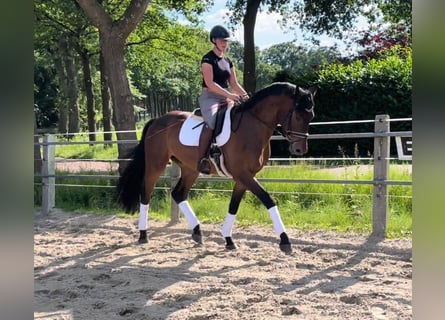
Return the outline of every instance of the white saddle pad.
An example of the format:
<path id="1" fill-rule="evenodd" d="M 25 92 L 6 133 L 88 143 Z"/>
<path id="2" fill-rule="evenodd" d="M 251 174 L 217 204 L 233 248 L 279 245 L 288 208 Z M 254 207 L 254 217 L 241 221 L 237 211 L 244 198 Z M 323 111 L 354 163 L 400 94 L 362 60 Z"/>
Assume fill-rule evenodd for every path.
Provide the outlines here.
<path id="1" fill-rule="evenodd" d="M 179 135 L 179 140 L 183 145 L 190 146 L 199 146 L 199 139 L 202 128 L 203 118 L 195 115 L 190 115 L 186 120 L 181 127 Z M 233 106 L 228 106 L 224 116 L 223 128 L 220 134 L 216 138 L 216 145 L 220 147 L 224 145 L 230 139 L 231 125 L 230 112 Z"/>

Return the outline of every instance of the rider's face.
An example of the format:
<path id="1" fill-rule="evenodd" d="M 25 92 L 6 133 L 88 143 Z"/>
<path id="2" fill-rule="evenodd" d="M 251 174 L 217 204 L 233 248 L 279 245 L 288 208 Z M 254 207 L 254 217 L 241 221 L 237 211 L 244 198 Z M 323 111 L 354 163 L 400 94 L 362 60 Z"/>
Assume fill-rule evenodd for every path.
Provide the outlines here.
<path id="1" fill-rule="evenodd" d="M 224 51 L 228 46 L 229 45 L 229 41 L 225 39 L 223 39 L 217 38 L 216 40 L 215 38 L 216 45 L 220 50 Z"/>

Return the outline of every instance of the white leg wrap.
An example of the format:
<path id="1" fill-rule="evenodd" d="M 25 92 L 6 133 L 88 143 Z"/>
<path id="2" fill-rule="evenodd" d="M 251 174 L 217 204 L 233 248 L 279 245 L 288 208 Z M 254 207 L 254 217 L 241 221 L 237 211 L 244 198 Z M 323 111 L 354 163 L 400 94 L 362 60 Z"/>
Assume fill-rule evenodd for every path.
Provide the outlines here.
<path id="1" fill-rule="evenodd" d="M 184 215 L 187 221 L 190 228 L 191 230 L 199 224 L 199 221 L 196 216 L 193 210 L 189 204 L 187 200 L 185 200 L 178 204 L 178 206 L 181 211 Z"/>
<path id="2" fill-rule="evenodd" d="M 226 215 L 225 221 L 222 227 L 221 232 L 222 236 L 225 237 L 231 237 L 232 235 L 232 228 L 234 224 L 237 216 L 229 213 Z"/>
<path id="3" fill-rule="evenodd" d="M 272 220 L 275 232 L 276 233 L 279 235 L 283 232 L 285 232 L 285 228 L 282 222 L 277 206 L 275 206 L 268 209 L 270 216 Z"/>
<path id="4" fill-rule="evenodd" d="M 139 221 L 138 226 L 139 230 L 148 230 L 148 216 L 149 204 L 144 205 L 141 202 L 140 207 Z"/>

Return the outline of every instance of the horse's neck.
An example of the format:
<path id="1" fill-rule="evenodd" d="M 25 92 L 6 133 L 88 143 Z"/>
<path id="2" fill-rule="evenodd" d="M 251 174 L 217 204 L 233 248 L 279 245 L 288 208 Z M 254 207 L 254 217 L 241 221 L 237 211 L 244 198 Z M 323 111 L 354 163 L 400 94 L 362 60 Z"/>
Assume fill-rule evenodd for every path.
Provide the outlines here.
<path id="1" fill-rule="evenodd" d="M 258 147 L 268 144 L 271 137 L 276 126 L 275 122 L 276 116 L 273 110 L 267 110 L 267 106 L 260 106 L 259 104 L 248 110 L 244 111 L 243 115 L 239 114 L 240 116 L 242 132 L 246 132 L 249 137 L 255 137 L 258 145 Z"/>
<path id="2" fill-rule="evenodd" d="M 278 104 L 265 100 L 259 103 L 251 109 L 251 112 L 258 121 L 273 131 L 276 127 L 279 121 L 280 108 L 281 108 Z"/>

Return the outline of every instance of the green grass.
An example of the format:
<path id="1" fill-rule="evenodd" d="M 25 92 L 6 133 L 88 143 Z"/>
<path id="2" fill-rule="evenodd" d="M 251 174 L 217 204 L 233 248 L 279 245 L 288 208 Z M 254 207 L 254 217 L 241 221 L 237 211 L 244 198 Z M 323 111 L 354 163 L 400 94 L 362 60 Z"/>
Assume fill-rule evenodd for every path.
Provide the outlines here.
<path id="1" fill-rule="evenodd" d="M 372 226 L 372 185 L 288 183 L 261 183 L 277 202 L 284 223 L 287 227 L 302 230 L 326 230 L 370 234 Z M 117 179 L 102 180 L 98 179 L 63 178 L 58 180 L 56 188 L 56 207 L 69 211 L 126 216 L 116 205 L 114 187 Z M 330 162 L 296 162 L 290 166 L 273 166 L 264 168 L 257 176 L 258 179 L 276 178 L 287 179 L 310 179 L 373 180 L 373 170 L 361 170 L 364 165 L 346 158 L 344 161 Z M 227 213 L 233 182 L 209 182 L 199 181 L 190 192 L 189 201 L 202 223 L 221 223 Z M 389 209 L 387 235 L 391 238 L 412 236 L 412 186 L 389 186 Z M 55 157 L 75 159 L 117 159 L 117 144 L 106 147 L 102 145 L 86 145 L 57 145 Z M 267 211 L 255 196 L 247 192 L 242 201 L 238 212 L 237 225 L 245 226 L 254 224 L 271 226 L 271 222 Z M 170 216 L 170 196 L 168 190 L 160 190 L 154 192 L 150 207 L 150 217 L 154 219 L 168 220 Z M 412 175 L 407 166 L 390 165 L 389 179 L 411 181 Z M 41 206 L 41 187 L 37 178 L 34 190 L 36 207 Z M 75 136 L 72 141 L 87 141 L 87 135 Z M 103 140 L 103 135 L 99 132 L 95 138 L 99 141 Z M 169 183 L 159 182 L 158 187 L 167 187 Z M 330 168 L 334 165 L 342 167 L 334 172 Z M 94 174 L 94 172 L 85 172 L 81 174 Z M 116 174 L 110 171 L 110 175 Z"/>
<path id="2" fill-rule="evenodd" d="M 263 183 L 264 188 L 269 191 L 277 203 L 284 223 L 287 227 L 299 230 L 324 230 L 370 234 L 372 226 L 372 185 L 285 183 Z M 106 180 L 69 178 L 70 179 L 58 179 L 57 183 L 83 186 L 56 186 L 56 206 L 64 210 L 126 216 L 116 205 L 114 189 L 115 179 Z M 190 192 L 189 201 L 202 223 L 222 223 L 227 212 L 233 182 L 211 182 L 199 181 Z M 267 167 L 258 174 L 257 178 L 320 179 L 372 180 L 373 171 L 360 171 L 358 166 L 353 166 L 335 173 L 330 170 L 307 164 L 299 164 L 288 167 Z M 389 214 L 387 236 L 392 238 L 412 236 L 412 188 L 408 186 L 389 186 Z M 247 192 L 242 201 L 238 212 L 237 225 L 244 226 L 255 224 L 271 226 L 271 222 L 267 211 L 255 196 Z M 154 219 L 168 220 L 170 216 L 170 198 L 168 190 L 156 190 L 151 201 L 150 217 Z M 411 180 L 411 173 L 403 167 L 393 165 L 390 170 L 390 177 L 394 180 Z M 40 186 L 36 185 L 35 192 L 36 206 L 40 206 Z M 157 186 L 168 186 L 167 182 L 159 182 Z"/>
<path id="3" fill-rule="evenodd" d="M 102 159 L 113 160 L 118 158 L 117 144 L 108 144 L 110 145 L 96 144 L 92 145 L 86 144 L 76 144 L 72 145 L 57 145 L 55 149 L 55 153 L 56 157 L 70 159 Z M 78 135 L 73 138 L 69 141 L 75 142 L 79 142 L 88 141 L 86 136 L 82 135 Z M 103 141 L 103 134 L 96 134 L 96 141 Z M 66 139 L 58 138 L 57 141 L 66 141 Z M 113 136 L 113 140 L 117 140 L 114 134 Z"/>

